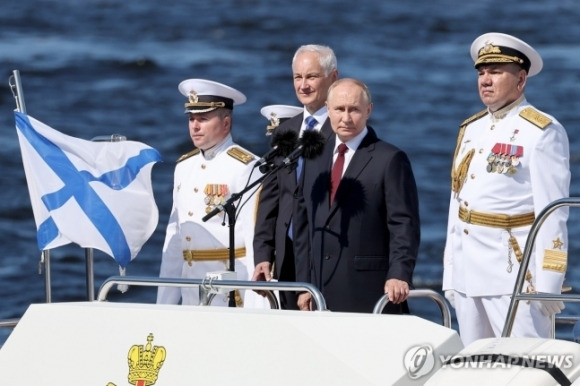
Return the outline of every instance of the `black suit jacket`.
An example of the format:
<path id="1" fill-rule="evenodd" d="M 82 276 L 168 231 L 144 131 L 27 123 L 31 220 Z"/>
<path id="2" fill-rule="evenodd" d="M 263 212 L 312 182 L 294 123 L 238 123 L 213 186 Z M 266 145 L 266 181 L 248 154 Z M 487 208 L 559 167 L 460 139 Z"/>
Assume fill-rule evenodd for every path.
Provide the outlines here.
<path id="1" fill-rule="evenodd" d="M 417 189 L 409 159 L 403 151 L 394 146 L 379 139 L 371 127 L 354 154 L 342 178 L 333 205 L 329 203 L 330 174 L 336 136 L 327 141 L 324 152 L 319 158 L 306 161 L 296 204 L 294 209 L 296 264 L 297 281 L 310 282 L 320 289 L 327 303 L 328 308 L 333 311 L 372 312 L 375 304 L 384 293 L 384 287 L 386 279 L 395 278 L 408 282 L 412 288 L 412 277 L 420 241 L 420 224 Z"/>
<path id="2" fill-rule="evenodd" d="M 253 246 L 254 250 L 254 263 L 257 264 L 267 261 L 275 264 L 275 277 L 281 281 L 295 281 L 294 261 L 288 266 L 292 267 L 292 272 L 282 271 L 287 252 L 291 252 L 293 247 L 287 244 L 287 238 L 288 228 L 291 221 L 297 185 L 295 168 L 288 169 L 283 168 L 265 179 L 261 189 L 257 214 Z M 302 113 L 282 123 L 279 127 L 275 129 L 273 134 L 287 130 L 294 131 L 298 136 L 304 119 Z M 320 132 L 325 138 L 330 138 L 332 131 L 328 118 L 322 125 Z M 276 157 L 274 161 L 277 165 L 282 161 L 283 157 Z M 295 256 L 289 256 L 292 260 Z"/>

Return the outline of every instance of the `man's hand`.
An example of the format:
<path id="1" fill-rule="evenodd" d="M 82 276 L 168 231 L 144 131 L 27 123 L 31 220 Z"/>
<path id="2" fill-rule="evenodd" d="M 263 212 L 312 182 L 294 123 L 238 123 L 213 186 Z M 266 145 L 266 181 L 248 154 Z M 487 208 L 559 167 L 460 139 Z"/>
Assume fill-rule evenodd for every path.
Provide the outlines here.
<path id="1" fill-rule="evenodd" d="M 388 294 L 388 298 L 389 302 L 396 304 L 400 304 L 406 300 L 409 294 L 409 286 L 407 282 L 397 279 L 388 279 L 385 284 L 384 288 L 384 292 Z"/>
<path id="2" fill-rule="evenodd" d="M 253 275 L 251 279 L 253 281 L 269 281 L 272 279 L 271 270 L 271 262 L 263 262 L 256 265 Z M 253 291 L 264 297 L 266 296 L 266 292 L 259 290 L 255 290 Z"/>
<path id="3" fill-rule="evenodd" d="M 561 312 L 565 307 L 564 303 L 561 301 L 537 301 L 538 307 L 539 308 L 541 313 L 545 316 L 551 317 L 553 315 L 561 313 Z"/>
<path id="4" fill-rule="evenodd" d="M 299 310 L 304 311 L 312 311 L 312 295 L 308 292 L 304 292 L 306 293 L 301 293 L 298 298 L 297 303 Z"/>
<path id="5" fill-rule="evenodd" d="M 270 281 L 272 277 L 271 274 L 271 263 L 269 262 L 263 262 L 256 265 L 253 275 L 251 279 L 253 281 Z"/>

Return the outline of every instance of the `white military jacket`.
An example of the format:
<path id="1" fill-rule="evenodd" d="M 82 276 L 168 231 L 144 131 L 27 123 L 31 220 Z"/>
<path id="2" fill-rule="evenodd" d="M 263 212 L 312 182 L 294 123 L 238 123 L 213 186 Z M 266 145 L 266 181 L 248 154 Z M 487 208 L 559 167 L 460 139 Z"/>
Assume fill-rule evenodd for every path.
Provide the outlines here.
<path id="1" fill-rule="evenodd" d="M 229 135 L 222 143 L 206 152 L 195 150 L 181 157 L 176 166 L 174 175 L 173 206 L 167 228 L 159 277 L 204 279 L 207 272 L 224 271 L 229 267 L 228 253 L 230 233 L 228 216 L 223 211 L 205 222 L 201 219 L 218 204 L 223 204 L 232 194 L 241 192 L 247 185 L 261 176 L 259 170 L 254 168 L 256 157 L 248 151 L 235 144 Z M 255 188 L 243 195 L 241 206 L 239 200 L 235 204 L 237 211 L 234 240 L 236 249 L 245 248 L 245 255 L 235 259 L 235 270 L 237 274 L 237 280 L 250 280 L 254 267 L 252 246 L 257 197 Z M 198 288 L 186 289 L 159 286 L 157 303 L 177 304 L 181 297 L 183 304 L 199 304 Z M 227 256 L 223 259 L 208 261 L 187 261 L 184 257 L 190 250 L 193 255 L 202 250 L 206 254 L 211 250 L 219 251 Z M 227 305 L 226 295 L 217 295 L 210 305 Z M 253 291 L 244 291 L 250 295 Z"/>
<path id="2" fill-rule="evenodd" d="M 465 130 L 463 138 L 458 138 L 456 154 L 453 165 L 455 174 L 459 171 L 461 162 L 471 152 L 472 158 L 462 179 L 463 184 L 460 190 L 451 194 L 444 262 L 443 290 L 453 289 L 469 296 L 486 296 L 507 295 L 513 292 L 519 266 L 513 247 L 510 243 L 510 232 L 516 239 L 522 254 L 531 225 L 515 227 L 511 230 L 469 223 L 459 219 L 459 210 L 496 214 L 517 215 L 534 213 L 536 217 L 547 205 L 555 200 L 569 196 L 570 173 L 569 168 L 569 145 L 567 135 L 562 125 L 552 117 L 533 108 L 523 97 L 496 113 L 482 112 L 465 121 Z M 569 209 L 561 208 L 552 213 L 540 228 L 530 260 L 529 268 L 532 283 L 537 292 L 560 293 L 567 264 L 568 238 L 566 224 Z M 530 284 L 526 281 L 524 289 Z"/>

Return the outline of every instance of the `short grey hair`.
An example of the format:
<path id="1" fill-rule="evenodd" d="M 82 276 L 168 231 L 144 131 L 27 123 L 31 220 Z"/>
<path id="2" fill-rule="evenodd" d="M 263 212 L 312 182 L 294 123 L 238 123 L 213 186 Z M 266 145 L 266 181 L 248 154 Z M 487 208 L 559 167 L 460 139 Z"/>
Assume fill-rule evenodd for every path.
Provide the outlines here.
<path id="1" fill-rule="evenodd" d="M 330 86 L 328 91 L 327 100 L 329 100 L 334 89 L 339 85 L 343 83 L 353 83 L 361 88 L 363 96 L 364 101 L 369 104 L 372 103 L 372 100 L 370 91 L 366 84 L 361 81 L 357 79 L 351 78 L 343 78 L 336 81 Z"/>
<path id="2" fill-rule="evenodd" d="M 318 54 L 321 67 L 324 68 L 325 76 L 329 76 L 332 71 L 337 70 L 337 60 L 333 50 L 329 46 L 311 44 L 300 46 L 296 51 L 292 60 L 292 67 L 294 67 L 295 62 L 297 58 L 301 53 L 308 52 L 313 52 Z"/>

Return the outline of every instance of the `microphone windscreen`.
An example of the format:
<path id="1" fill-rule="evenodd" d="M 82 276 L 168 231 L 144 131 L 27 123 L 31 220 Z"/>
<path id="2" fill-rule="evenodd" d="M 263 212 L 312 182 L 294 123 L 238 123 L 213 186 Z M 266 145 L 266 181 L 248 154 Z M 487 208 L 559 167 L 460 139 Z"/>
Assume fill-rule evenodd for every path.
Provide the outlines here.
<path id="1" fill-rule="evenodd" d="M 273 136 L 271 144 L 272 148 L 273 147 L 277 146 L 277 154 L 282 157 L 288 156 L 295 148 L 297 146 L 298 136 L 296 132 L 289 130 L 285 130 L 280 132 L 276 132 Z"/>
<path id="2" fill-rule="evenodd" d="M 315 130 L 308 130 L 304 131 L 300 140 L 300 141 L 303 146 L 302 158 L 306 159 L 313 159 L 321 155 L 324 149 L 325 139 L 321 133 Z"/>

